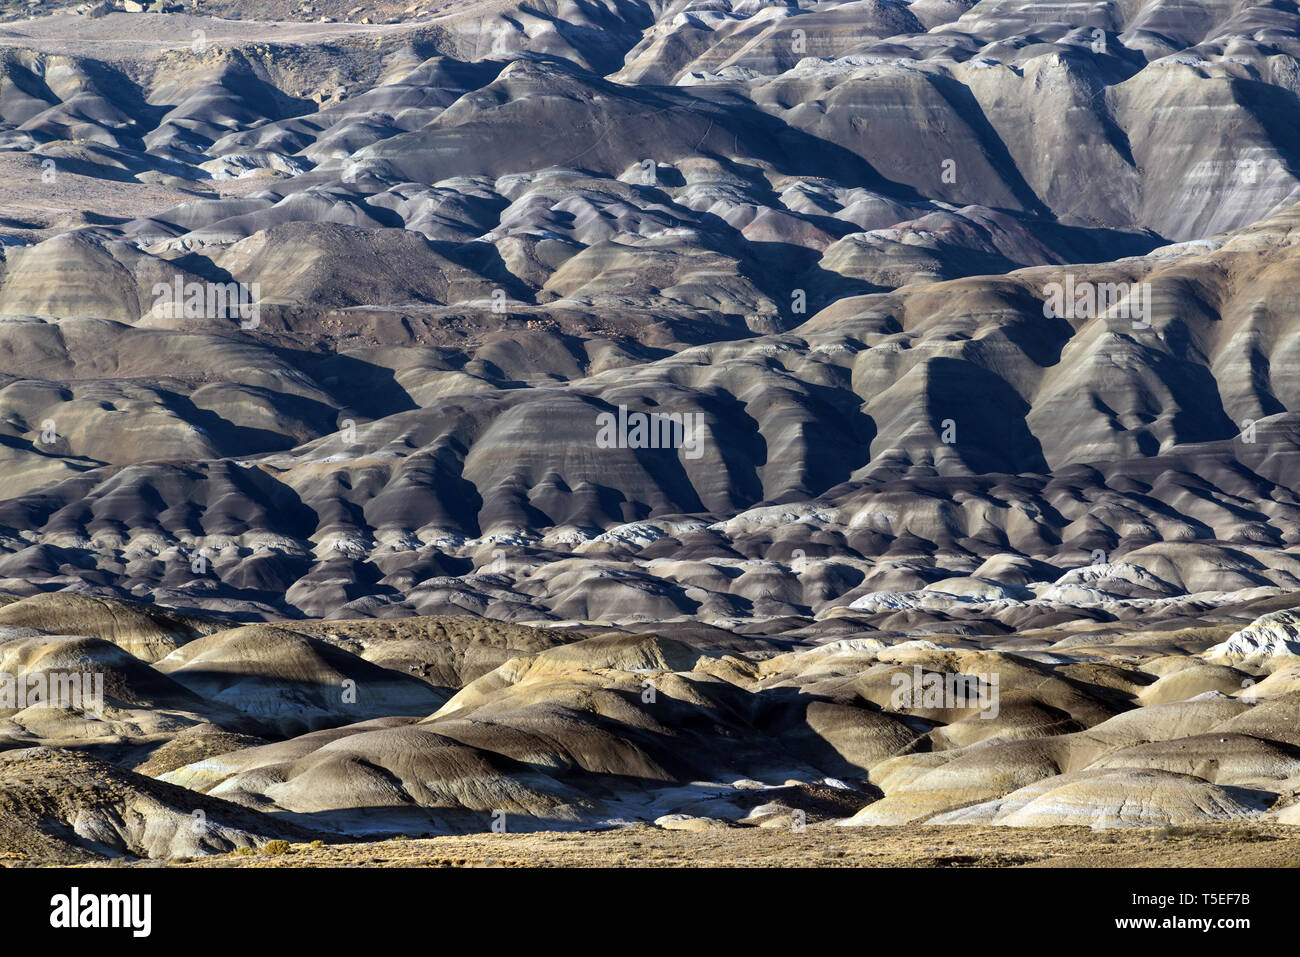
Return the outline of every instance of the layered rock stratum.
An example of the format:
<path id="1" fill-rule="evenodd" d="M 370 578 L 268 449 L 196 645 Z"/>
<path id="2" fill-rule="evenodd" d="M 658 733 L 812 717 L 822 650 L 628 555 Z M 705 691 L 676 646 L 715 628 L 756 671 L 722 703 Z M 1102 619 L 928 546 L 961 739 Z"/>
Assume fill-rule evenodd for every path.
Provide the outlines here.
<path id="1" fill-rule="evenodd" d="M 647 823 L 671 831 L 847 825 L 1268 827 L 1295 822 L 1300 584 L 1300 313 L 1294 292 L 1300 272 L 1300 14 L 1287 5 L 1150 2 L 1091 7 L 1026 0 L 452 2 L 362 6 L 221 1 L 191 7 L 54 3 L 0 14 L 0 660 L 4 674 L 94 673 L 105 680 L 103 709 L 0 706 L 0 800 L 14 809 L 4 849 L 51 859 L 239 853 L 270 842 Z M 937 681 L 947 697 L 898 699 L 906 682 Z"/>

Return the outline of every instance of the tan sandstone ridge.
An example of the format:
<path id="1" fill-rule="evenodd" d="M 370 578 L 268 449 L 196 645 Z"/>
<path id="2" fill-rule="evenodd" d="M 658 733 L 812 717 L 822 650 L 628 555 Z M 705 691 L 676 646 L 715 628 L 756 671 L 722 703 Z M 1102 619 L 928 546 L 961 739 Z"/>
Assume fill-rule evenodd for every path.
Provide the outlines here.
<path id="1" fill-rule="evenodd" d="M 1210 663 L 1229 634 L 1269 628 L 1278 611 L 1185 628 L 1027 631 L 999 639 L 876 637 L 777 641 L 713 629 L 688 640 L 648 631 L 533 629 L 459 618 L 287 622 L 206 630 L 213 622 L 122 602 L 94 608 L 70 601 L 67 620 L 87 635 L 60 634 L 57 600 L 35 604 L 48 629 L 11 628 L 0 641 L 4 669 L 111 668 L 101 715 L 75 706 L 4 711 L 0 783 L 24 808 L 5 847 L 18 855 L 34 833 L 51 860 L 91 860 L 120 855 L 172 859 L 311 836 L 328 844 L 492 832 L 583 835 L 582 854 L 622 847 L 638 829 L 716 836 L 718 860 L 747 858 L 751 831 L 810 835 L 811 848 L 839 847 L 829 828 L 920 826 L 1114 829 L 1259 828 L 1269 836 L 1293 822 L 1300 788 L 1300 690 L 1282 680 L 1293 667 L 1280 657 L 1259 665 Z M 917 676 L 966 690 L 935 699 L 899 695 Z M 181 832 L 195 810 L 233 821 L 211 832 Z M 1072 838 L 1043 854 L 1092 854 Z M 410 661 L 424 649 L 430 668 L 419 677 Z M 3 609 L 17 618 L 27 598 Z"/>

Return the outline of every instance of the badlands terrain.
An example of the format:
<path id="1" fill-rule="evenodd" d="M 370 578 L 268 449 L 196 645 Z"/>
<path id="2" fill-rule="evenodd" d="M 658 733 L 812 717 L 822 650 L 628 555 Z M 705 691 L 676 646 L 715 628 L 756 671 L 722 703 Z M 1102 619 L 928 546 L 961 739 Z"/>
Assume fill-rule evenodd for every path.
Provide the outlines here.
<path id="1" fill-rule="evenodd" d="M 135 3 L 0 2 L 0 863 L 154 860 L 227 864 L 501 863 L 1267 864 L 1295 861 L 1300 790 L 1300 13 L 1294 4 L 1215 0 L 1065 4 L 1043 0 L 673 0 Z M 103 702 L 7 699 L 3 677 L 97 676 Z M 639 416 L 686 423 L 662 443 L 633 438 Z"/>

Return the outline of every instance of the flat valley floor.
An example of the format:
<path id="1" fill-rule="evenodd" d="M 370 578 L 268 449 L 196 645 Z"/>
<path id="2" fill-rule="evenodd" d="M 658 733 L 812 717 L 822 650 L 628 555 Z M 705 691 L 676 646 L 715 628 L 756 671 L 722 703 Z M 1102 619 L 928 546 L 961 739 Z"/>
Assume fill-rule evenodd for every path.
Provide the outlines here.
<path id="1" fill-rule="evenodd" d="M 330 845 L 292 844 L 282 853 L 233 853 L 166 862 L 169 867 L 858 867 L 905 868 L 1103 867 L 1107 868 L 1286 867 L 1300 866 L 1300 830 L 1286 825 L 1221 825 L 1096 829 L 1081 827 L 1031 828 L 942 826 L 849 828 L 816 823 L 800 834 L 785 829 L 742 827 L 697 832 L 669 831 L 646 825 L 603 831 L 571 833 L 485 834 Z M 158 866 L 157 862 L 141 861 L 134 866 Z"/>

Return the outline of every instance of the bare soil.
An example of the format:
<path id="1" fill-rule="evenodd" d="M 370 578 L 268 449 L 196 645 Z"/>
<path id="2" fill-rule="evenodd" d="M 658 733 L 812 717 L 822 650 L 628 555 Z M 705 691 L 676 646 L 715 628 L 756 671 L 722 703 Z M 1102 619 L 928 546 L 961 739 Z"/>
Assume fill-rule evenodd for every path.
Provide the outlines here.
<path id="1" fill-rule="evenodd" d="M 802 835 L 785 829 L 745 827 L 705 832 L 670 831 L 651 826 L 578 833 L 484 834 L 318 846 L 296 843 L 281 853 L 236 853 L 168 863 L 176 867 L 736 867 L 1290 867 L 1300 865 L 1300 829 L 1281 825 L 1248 825 L 1114 829 L 1099 831 L 1077 827 L 1021 829 L 949 826 L 843 828 L 830 825 L 809 825 Z"/>

